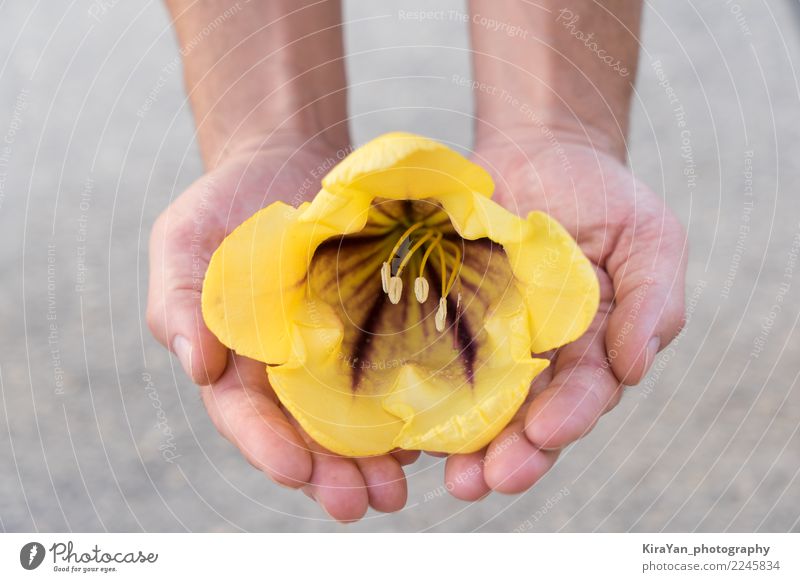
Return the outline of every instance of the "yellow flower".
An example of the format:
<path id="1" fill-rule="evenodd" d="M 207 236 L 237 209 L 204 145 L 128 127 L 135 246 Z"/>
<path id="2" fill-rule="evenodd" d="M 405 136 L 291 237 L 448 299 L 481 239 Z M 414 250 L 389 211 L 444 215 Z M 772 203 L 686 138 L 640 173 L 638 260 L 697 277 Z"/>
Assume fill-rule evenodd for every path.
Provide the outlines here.
<path id="1" fill-rule="evenodd" d="M 599 291 L 594 269 L 565 229 L 545 214 L 535 211 L 523 219 L 505 210 L 490 199 L 495 185 L 486 171 L 440 143 L 413 134 L 393 133 L 381 136 L 350 154 L 322 180 L 322 188 L 312 202 L 294 208 L 279 201 L 261 210 L 232 232 L 213 255 L 205 279 L 202 298 L 204 320 L 218 338 L 237 353 L 266 363 L 269 381 L 283 404 L 315 441 L 342 455 L 376 455 L 397 448 L 463 453 L 481 449 L 505 427 L 526 397 L 532 379 L 548 365 L 548 360 L 531 357 L 577 339 L 587 328 L 597 310 Z"/>

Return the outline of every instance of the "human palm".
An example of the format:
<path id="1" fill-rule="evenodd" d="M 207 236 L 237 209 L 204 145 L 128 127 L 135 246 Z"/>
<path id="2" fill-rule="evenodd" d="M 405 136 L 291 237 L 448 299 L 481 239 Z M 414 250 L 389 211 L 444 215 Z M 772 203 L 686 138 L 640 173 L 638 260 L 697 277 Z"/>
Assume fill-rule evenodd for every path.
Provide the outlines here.
<path id="1" fill-rule="evenodd" d="M 349 459 L 330 453 L 311 440 L 283 408 L 268 383 L 264 364 L 232 353 L 204 326 L 200 304 L 200 290 L 209 259 L 226 235 L 255 212 L 277 200 L 296 205 L 315 195 L 321 174 L 338 158 L 332 149 L 289 140 L 279 144 L 240 149 L 227 155 L 224 161 L 188 188 L 157 220 L 151 236 L 151 276 L 147 319 L 154 336 L 176 353 L 190 377 L 201 386 L 202 397 L 210 417 L 220 433 L 236 445 L 251 464 L 282 485 L 302 489 L 336 519 L 347 522 L 361 517 L 369 505 L 380 511 L 396 511 L 405 505 L 407 490 L 402 465 L 412 462 L 418 454 L 404 451 L 369 458 Z"/>
<path id="2" fill-rule="evenodd" d="M 491 490 L 511 493 L 526 490 L 553 465 L 561 448 L 588 432 L 601 414 L 615 405 L 621 394 L 621 383 L 636 384 L 652 362 L 658 347 L 666 345 L 680 328 L 683 311 L 684 238 L 681 227 L 654 193 L 635 181 L 628 168 L 611 155 L 581 143 L 566 146 L 558 156 L 538 140 L 520 140 L 512 144 L 478 144 L 473 158 L 493 173 L 497 184 L 496 200 L 519 215 L 539 209 L 557 218 L 573 235 L 597 269 L 602 297 L 597 317 L 583 338 L 548 355 L 553 364 L 535 380 L 529 398 L 506 429 L 484 451 L 448 457 L 445 476 L 448 490 L 461 499 L 477 499 Z M 405 451 L 369 458 L 350 459 L 331 454 L 312 441 L 284 409 L 268 384 L 263 364 L 231 353 L 205 328 L 200 309 L 200 286 L 210 257 L 226 235 L 249 216 L 277 199 L 295 205 L 312 196 L 321 176 L 336 158 L 329 149 L 288 141 L 275 146 L 240 149 L 186 190 L 155 223 L 151 240 L 151 276 L 148 321 L 155 336 L 179 355 L 191 378 L 201 385 L 202 396 L 212 421 L 252 464 L 280 484 L 302 489 L 335 518 L 344 521 L 359 519 L 370 505 L 381 512 L 402 509 L 408 495 L 402 465 L 413 462 L 417 453 Z M 192 346 L 187 358 L 186 344 Z"/>
<path id="3" fill-rule="evenodd" d="M 586 142 L 565 135 L 559 150 L 537 138 L 478 143 L 472 158 L 492 172 L 496 182 L 496 201 L 522 216 L 535 209 L 549 213 L 567 228 L 596 268 L 601 290 L 600 308 L 590 328 L 579 340 L 545 356 L 551 358 L 551 366 L 536 379 L 526 402 L 506 429 L 485 449 L 472 454 L 451 456 L 447 461 L 445 480 L 455 496 L 468 500 L 477 499 L 491 490 L 509 493 L 525 491 L 554 464 L 560 449 L 587 433 L 601 415 L 614 407 L 621 397 L 623 385 L 634 385 L 644 377 L 656 354 L 676 336 L 683 324 L 686 245 L 683 228 L 657 195 L 637 180 L 620 159 Z"/>

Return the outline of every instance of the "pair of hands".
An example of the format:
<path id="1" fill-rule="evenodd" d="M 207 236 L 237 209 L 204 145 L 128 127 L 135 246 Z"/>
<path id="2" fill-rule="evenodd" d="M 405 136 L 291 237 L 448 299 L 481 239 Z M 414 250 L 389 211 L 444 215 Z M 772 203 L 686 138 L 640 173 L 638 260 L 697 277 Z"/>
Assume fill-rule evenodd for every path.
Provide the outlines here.
<path id="1" fill-rule="evenodd" d="M 589 432 L 600 416 L 615 406 L 622 394 L 622 386 L 636 384 L 643 378 L 658 352 L 676 336 L 683 324 L 686 247 L 683 229 L 658 196 L 635 180 L 623 161 L 575 134 L 560 135 L 561 152 L 536 137 L 540 130 L 531 128 L 511 140 L 478 143 L 472 158 L 495 175 L 497 201 L 520 215 L 539 209 L 556 217 L 571 233 L 597 269 L 602 294 L 599 312 L 583 338 L 550 354 L 551 366 L 535 380 L 528 398 L 513 420 L 484 451 L 447 457 L 445 469 L 446 488 L 458 499 L 477 500 L 491 491 L 518 493 L 527 490 L 553 466 L 562 448 Z M 186 373 L 198 384 L 210 418 L 222 435 L 235 444 L 250 463 L 281 485 L 301 489 L 335 519 L 348 522 L 361 518 L 369 506 L 381 512 L 397 511 L 406 504 L 407 488 L 403 466 L 415 462 L 420 452 L 400 451 L 381 456 L 351 459 L 330 453 L 311 440 L 283 408 L 269 385 L 263 364 L 231 353 L 204 326 L 200 305 L 202 279 L 210 257 L 226 235 L 256 211 L 279 199 L 296 204 L 297 192 L 307 188 L 306 198 L 312 197 L 336 152 L 321 145 L 310 146 L 302 137 L 283 137 L 229 152 L 221 163 L 187 189 L 155 222 L 150 243 L 150 279 L 147 320 L 155 337 L 177 355 Z"/>

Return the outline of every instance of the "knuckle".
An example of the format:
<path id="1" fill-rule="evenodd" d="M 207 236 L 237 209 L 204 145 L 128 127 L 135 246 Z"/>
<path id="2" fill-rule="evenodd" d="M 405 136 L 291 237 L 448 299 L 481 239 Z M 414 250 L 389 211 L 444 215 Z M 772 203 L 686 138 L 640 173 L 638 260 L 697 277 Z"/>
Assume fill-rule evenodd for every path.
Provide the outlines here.
<path id="1" fill-rule="evenodd" d="M 686 325 L 687 320 L 684 289 L 681 287 L 673 289 L 672 293 L 669 293 L 666 297 L 663 314 L 662 325 L 667 337 L 663 337 L 662 348 L 664 347 L 682 332 Z"/>
<path id="2" fill-rule="evenodd" d="M 164 320 L 163 309 L 158 308 L 151 299 L 148 303 L 145 315 L 145 320 L 149 330 L 154 337 L 160 341 L 163 341 Z"/>
<path id="3" fill-rule="evenodd" d="M 158 246 L 163 241 L 165 232 L 166 212 L 168 211 L 164 211 L 154 221 L 150 232 L 149 243 L 151 248 Z"/>
<path id="4" fill-rule="evenodd" d="M 685 328 L 687 321 L 686 315 L 681 304 L 681 311 L 671 318 L 670 322 L 671 324 L 669 328 L 669 334 L 665 342 L 662 343 L 662 349 L 669 343 L 671 342 L 682 333 Z"/>

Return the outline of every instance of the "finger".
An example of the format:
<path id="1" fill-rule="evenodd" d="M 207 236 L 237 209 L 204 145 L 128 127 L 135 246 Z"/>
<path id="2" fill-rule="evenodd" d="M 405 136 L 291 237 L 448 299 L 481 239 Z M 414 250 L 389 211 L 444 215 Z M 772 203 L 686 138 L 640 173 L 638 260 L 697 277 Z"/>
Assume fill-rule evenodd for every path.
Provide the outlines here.
<path id="1" fill-rule="evenodd" d="M 405 475 L 399 462 L 391 454 L 373 457 L 359 458 L 356 461 L 367 487 L 369 503 L 375 510 L 387 513 L 397 511 L 403 508 L 407 500 L 407 485 Z"/>
<path id="2" fill-rule="evenodd" d="M 201 394 L 211 420 L 223 436 L 236 445 L 248 461 L 278 483 L 291 487 L 299 487 L 309 482 L 312 471 L 311 456 L 303 440 L 279 408 L 269 387 L 264 364 L 238 356 L 231 356 L 230 361 L 222 377 L 212 385 L 201 387 Z"/>
<path id="3" fill-rule="evenodd" d="M 560 451 L 551 451 L 539 449 L 530 442 L 524 432 L 524 423 L 521 419 L 513 422 L 497 436 L 488 448 L 484 462 L 484 478 L 487 484 L 492 490 L 509 494 L 519 493 L 532 487 L 554 464 Z"/>
<path id="4" fill-rule="evenodd" d="M 409 450 L 399 449 L 391 452 L 392 456 L 403 466 L 406 466 L 412 464 L 417 461 L 420 455 L 420 451 L 416 450 Z"/>
<path id="5" fill-rule="evenodd" d="M 483 461 L 485 449 L 473 453 L 452 455 L 447 458 L 445 469 L 445 479 L 446 487 L 454 497 L 466 501 L 475 501 L 488 494 L 490 490 L 484 479 L 483 472 Z"/>
<path id="6" fill-rule="evenodd" d="M 155 222 L 150 239 L 150 272 L 147 313 L 147 323 L 155 338 L 177 356 L 186 374 L 197 384 L 206 385 L 217 380 L 224 371 L 227 357 L 227 350 L 207 328 L 202 317 L 200 297 L 202 283 L 211 250 L 202 249 L 195 241 L 195 223 L 173 205 Z M 180 203 L 186 207 L 188 198 L 184 198 Z"/>
<path id="7" fill-rule="evenodd" d="M 583 436 L 593 427 L 601 415 L 617 404 L 621 396 L 621 387 L 606 358 L 604 335 L 606 314 L 609 307 L 607 302 L 602 305 L 590 329 L 578 340 L 560 349 L 553 365 L 553 377 L 548 387 L 532 399 L 525 418 L 525 434 L 535 447 L 549 449 L 561 448 Z"/>
<path id="8" fill-rule="evenodd" d="M 307 437 L 307 445 L 312 452 L 313 468 L 307 491 L 333 519 L 345 523 L 356 521 L 362 517 L 368 509 L 369 501 L 366 483 L 356 463 L 353 459 L 341 457 L 328 451 Z"/>
<path id="9" fill-rule="evenodd" d="M 657 353 L 676 337 L 684 323 L 685 274 L 687 255 L 686 239 L 682 226 L 663 206 L 661 211 L 639 216 L 624 230 L 607 261 L 606 267 L 613 280 L 616 306 L 610 318 L 606 339 L 607 348 L 615 374 L 624 384 L 633 385 L 641 381 L 654 361 Z"/>

